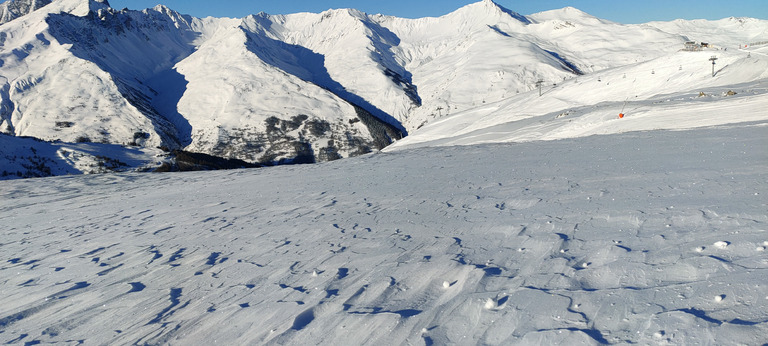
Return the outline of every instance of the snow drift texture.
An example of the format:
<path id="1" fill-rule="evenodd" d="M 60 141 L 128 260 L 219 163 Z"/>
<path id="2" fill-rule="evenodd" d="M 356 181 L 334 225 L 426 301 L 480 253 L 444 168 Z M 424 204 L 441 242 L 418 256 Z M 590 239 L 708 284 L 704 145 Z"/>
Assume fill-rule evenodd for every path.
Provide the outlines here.
<path id="1" fill-rule="evenodd" d="M 447 344 L 550 345 L 638 344 L 649 345 L 714 344 L 761 345 L 768 334 L 768 219 L 766 212 L 768 153 L 764 148 L 768 126 L 747 124 L 681 131 L 654 131 L 526 143 L 426 148 L 370 155 L 324 164 L 231 171 L 160 174 L 111 174 L 2 181 L 0 209 L 3 225 L 0 240 L 0 343 L 127 344 L 377 344 L 443 345 Z"/>
<path id="2" fill-rule="evenodd" d="M 356 155 L 383 146 L 406 130 L 410 135 L 381 151 L 324 164 L 201 173 L 155 174 L 128 173 L 0 181 L 0 344 L 244 344 L 563 345 L 630 344 L 653 345 L 764 345 L 768 331 L 768 200 L 768 51 L 765 21 L 744 18 L 624 25 L 603 21 L 571 8 L 523 16 L 484 0 L 440 18 L 402 19 L 345 10 L 278 16 L 260 14 L 241 19 L 190 18 L 161 7 L 140 12 L 111 10 L 106 2 L 59 0 L 40 8 L 41 2 L 5 2 L 0 35 L 2 125 L 0 166 L 7 177 L 114 171 L 151 165 L 162 155 L 159 145 L 269 162 L 321 161 Z M 679 52 L 687 38 L 716 45 L 699 52 Z M 718 56 L 713 76 L 710 56 Z M 533 83 L 542 79 L 541 97 Z"/>

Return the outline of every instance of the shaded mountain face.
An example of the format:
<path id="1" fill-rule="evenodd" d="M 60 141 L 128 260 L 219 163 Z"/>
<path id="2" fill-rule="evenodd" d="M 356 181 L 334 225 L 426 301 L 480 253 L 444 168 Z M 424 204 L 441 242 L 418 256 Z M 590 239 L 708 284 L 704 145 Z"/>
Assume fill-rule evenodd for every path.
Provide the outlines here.
<path id="1" fill-rule="evenodd" d="M 524 16 L 486 0 L 471 4 L 440 18 L 407 19 L 368 14 L 350 9 L 286 15 L 257 14 L 240 19 L 189 17 L 161 5 L 141 11 L 111 9 L 107 1 L 87 0 L 25 1 L 3 2 L 1 9 L 17 18 L 0 26 L 0 132 L 16 136 L 28 136 L 50 141 L 85 142 L 179 149 L 265 164 L 326 161 L 363 154 L 381 148 L 437 120 L 534 90 L 537 80 L 552 84 L 602 70 L 650 60 L 678 50 L 687 37 L 646 25 L 623 25 L 602 20 L 572 8 Z"/>
<path id="2" fill-rule="evenodd" d="M 286 48 L 284 43 L 268 41 L 260 46 L 256 43 L 258 36 L 248 32 L 235 21 L 222 19 L 206 21 L 181 15 L 163 6 L 143 11 L 117 11 L 95 1 L 61 0 L 47 13 L 35 13 L 0 28 L 6 34 L 0 57 L 5 62 L 0 79 L 5 85 L 0 91 L 2 103 L 1 124 L 4 132 L 16 135 L 71 142 L 93 142 L 182 148 L 215 155 L 268 164 L 325 161 L 358 155 L 382 148 L 404 135 L 403 131 L 373 115 L 366 109 L 307 79 L 285 72 L 281 63 L 267 58 L 274 53 L 307 54 L 306 49 Z M 344 87 L 337 87 L 335 91 L 342 94 Z"/>

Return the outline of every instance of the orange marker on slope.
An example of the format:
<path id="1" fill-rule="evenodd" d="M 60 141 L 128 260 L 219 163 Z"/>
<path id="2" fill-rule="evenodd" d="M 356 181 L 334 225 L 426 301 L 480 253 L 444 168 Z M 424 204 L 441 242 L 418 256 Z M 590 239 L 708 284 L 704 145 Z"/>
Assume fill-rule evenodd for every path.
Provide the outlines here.
<path id="1" fill-rule="evenodd" d="M 626 98 L 624 102 L 622 108 L 622 109 L 619 114 L 619 119 L 621 119 L 625 116 L 624 115 L 623 111 L 625 110 L 627 102 L 629 98 L 629 97 Z"/>

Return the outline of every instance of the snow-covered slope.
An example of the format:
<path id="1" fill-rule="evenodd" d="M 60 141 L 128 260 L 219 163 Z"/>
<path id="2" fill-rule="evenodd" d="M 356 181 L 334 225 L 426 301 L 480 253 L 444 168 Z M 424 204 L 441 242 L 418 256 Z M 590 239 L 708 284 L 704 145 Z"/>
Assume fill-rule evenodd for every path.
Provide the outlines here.
<path id="1" fill-rule="evenodd" d="M 653 131 L 528 143 L 421 149 L 365 156 L 325 164 L 189 174 L 112 174 L 83 177 L 59 177 L 0 182 L 0 344 L 138 344 L 445 345 L 449 344 L 544 345 L 640 344 L 644 345 L 763 344 L 768 333 L 768 216 L 768 180 L 767 121 L 759 124 L 671 132 Z"/>
<path id="2" fill-rule="evenodd" d="M 161 6 L 142 11 L 115 11 L 103 0 L 58 0 L 0 26 L 0 129 L 0 187 L 0 344 L 393 344 L 424 345 L 763 344 L 768 333 L 768 215 L 768 48 L 764 45 L 738 49 L 679 52 L 683 42 L 701 33 L 763 41 L 764 20 L 740 27 L 693 21 L 689 25 L 622 25 L 605 21 L 571 8 L 524 16 L 484 0 L 439 18 L 401 19 L 346 10 L 279 16 L 260 14 L 241 19 L 191 18 Z M 412 134 L 384 151 L 323 164 L 203 173 L 124 173 L 1 181 L 7 178 L 129 170 L 160 165 L 166 158 L 159 145 L 271 163 L 323 161 L 358 155 L 387 144 L 403 127 Z M 718 56 L 713 78 L 709 57 Z M 542 96 L 533 86 L 543 79 Z"/>
<path id="3" fill-rule="evenodd" d="M 135 147 L 127 147 L 109 144 L 93 143 L 81 143 L 47 142 L 32 138 L 21 138 L 0 134 L 0 180 L 79 174 L 90 174 L 135 171 L 151 171 L 161 166 L 167 154 L 158 149 Z"/>
<path id="4" fill-rule="evenodd" d="M 147 106 L 141 91 L 137 90 L 125 79 L 129 74 L 122 75 L 102 66 L 103 60 L 89 58 L 93 56 L 109 57 L 109 50 L 96 51 L 107 37 L 98 34 L 101 28 L 87 25 L 94 22 L 94 11 L 108 11 L 107 4 L 90 0 L 59 0 L 31 14 L 0 26 L 0 31 L 5 39 L 0 47 L 0 58 L 3 62 L 0 77 L 0 127 L 5 132 L 20 136 L 30 136 L 48 140 L 61 140 L 70 142 L 85 141 L 126 144 L 138 141 L 147 146 L 178 146 L 174 128 L 168 120 Z M 90 57 L 82 52 L 93 52 Z"/>
<path id="5" fill-rule="evenodd" d="M 538 79 L 550 84 L 562 82 L 584 73 L 649 60 L 678 49 L 684 40 L 680 36 L 645 27 L 622 25 L 601 20 L 572 8 L 536 14 L 524 17 L 488 0 L 466 6 L 444 17 L 419 19 L 379 18 L 382 24 L 403 39 L 397 50 L 411 72 L 424 106 L 414 110 L 410 116 L 407 128 L 412 131 L 437 118 L 508 98 L 533 89 Z"/>
<path id="6" fill-rule="evenodd" d="M 0 27 L 7 38 L 0 49 L 2 68 L 2 126 L 6 133 L 49 140 L 88 141 L 123 144 L 134 143 L 149 147 L 185 148 L 223 156 L 270 163 L 323 161 L 357 155 L 381 148 L 400 136 L 397 131 L 358 106 L 311 82 L 286 72 L 258 55 L 279 52 L 276 47 L 255 47 L 239 20 L 221 19 L 198 19 L 181 15 L 163 6 L 141 11 L 116 11 L 104 3 L 91 0 L 58 0 L 45 8 Z"/>
<path id="7" fill-rule="evenodd" d="M 681 129 L 725 124 L 768 120 L 768 114 L 764 111 L 768 106 L 768 56 L 760 49 L 746 51 L 733 49 L 725 51 L 678 52 L 645 62 L 606 70 L 572 79 L 563 83 L 545 86 L 541 97 L 536 90 L 492 104 L 462 112 L 435 122 L 393 145 L 386 150 L 438 145 L 463 145 L 557 139 L 601 134 L 660 129 Z M 717 55 L 715 78 L 711 73 L 712 66 L 709 57 Z M 625 115 L 619 120 L 620 112 Z"/>
<path id="8" fill-rule="evenodd" d="M 768 41 L 768 21 L 754 18 L 730 17 L 715 21 L 699 20 L 684 20 L 680 19 L 668 22 L 651 22 L 641 25 L 654 27 L 669 33 L 676 33 L 684 36 L 695 42 L 706 42 L 722 48 L 729 48 L 733 49 L 743 45 L 755 42 L 764 42 Z"/>
<path id="9" fill-rule="evenodd" d="M 331 10 L 318 14 L 307 13 L 273 16 L 262 13 L 244 19 L 244 26 L 249 31 L 255 52 L 268 51 L 270 47 L 280 47 L 283 55 L 261 56 L 264 60 L 303 79 L 311 81 L 364 108 L 373 114 L 401 128 L 410 110 L 420 105 L 418 94 L 411 82 L 409 73 L 400 63 L 391 50 L 400 42 L 397 37 L 371 20 L 367 14 L 351 9 Z"/>
<path id="10" fill-rule="evenodd" d="M 528 16 L 535 24 L 528 27 L 530 32 L 542 45 L 566 58 L 583 72 L 593 72 L 611 68 L 639 63 L 663 56 L 680 49 L 685 38 L 677 32 L 669 32 L 642 25 L 626 25 L 599 19 L 572 7 L 538 13 Z"/>
<path id="11" fill-rule="evenodd" d="M 330 158 L 347 157 L 369 152 L 374 147 L 372 136 L 364 123 L 350 121 L 359 119 L 356 108 L 329 91 L 278 69 L 261 59 L 254 51 L 260 49 L 240 27 L 236 26 L 221 31 L 209 42 L 200 46 L 194 54 L 176 65 L 177 72 L 189 83 L 178 103 L 178 110 L 189 122 L 193 130 L 190 150 L 255 161 L 273 162 L 286 157 L 312 162 L 317 154 L 325 162 Z"/>
<path id="12" fill-rule="evenodd" d="M 523 117 L 566 112 L 576 115 L 578 107 L 616 107 L 600 103 L 629 101 L 653 104 L 659 94 L 687 95 L 709 82 L 691 75 L 692 71 L 707 70 L 700 55 L 677 55 L 686 40 L 711 34 L 711 40 L 764 40 L 767 21 L 752 19 L 678 22 L 625 25 L 602 20 L 571 7 L 524 16 L 488 0 L 470 4 L 439 18 L 404 19 L 363 13 L 352 9 L 282 15 L 256 14 L 242 19 L 189 17 L 161 5 L 141 11 L 115 10 L 104 0 L 56 0 L 42 7 L 43 2 L 15 0 L 3 3 L 4 8 L 13 8 L 17 18 L 0 26 L 0 131 L 17 136 L 30 136 L 49 141 L 90 142 L 182 149 L 261 163 L 319 162 L 354 156 L 383 148 L 406 133 L 418 133 L 420 137 L 405 141 L 402 145 L 456 136 Z M 724 54 L 719 66 L 726 66 L 721 76 L 745 74 L 743 79 L 727 77 L 731 86 L 762 79 L 750 70 L 764 68 L 760 59 L 754 66 L 742 63 L 738 73 L 733 56 Z M 546 90 L 558 86 L 540 100 L 527 102 L 540 79 Z M 650 72 L 662 77 L 647 82 Z M 632 83 L 617 79 L 626 74 Z M 682 72 L 668 71 L 679 64 Z"/>

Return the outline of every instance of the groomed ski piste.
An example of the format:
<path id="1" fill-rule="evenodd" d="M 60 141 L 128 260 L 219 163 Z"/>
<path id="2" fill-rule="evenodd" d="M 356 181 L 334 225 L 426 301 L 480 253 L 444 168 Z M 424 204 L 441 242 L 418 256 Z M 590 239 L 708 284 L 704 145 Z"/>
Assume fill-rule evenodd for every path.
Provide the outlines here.
<path id="1" fill-rule="evenodd" d="M 649 345 L 765 345 L 768 341 L 768 116 L 768 47 L 754 47 L 671 53 L 650 60 L 580 76 L 526 91 L 434 120 L 383 151 L 329 163 L 227 171 L 179 173 L 129 173 L 68 176 L 0 181 L 0 344 L 249 344 L 556 345 L 634 344 Z M 109 164 L 98 156 L 111 151 L 130 166 L 153 161 L 159 153 L 151 150 L 126 151 L 106 144 L 41 142 L 30 139 L 11 142 L 20 153 L 33 147 L 40 156 L 68 154 L 84 170 Z M 708 58 L 717 55 L 714 77 Z"/>

